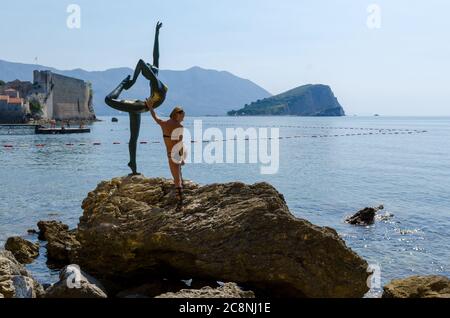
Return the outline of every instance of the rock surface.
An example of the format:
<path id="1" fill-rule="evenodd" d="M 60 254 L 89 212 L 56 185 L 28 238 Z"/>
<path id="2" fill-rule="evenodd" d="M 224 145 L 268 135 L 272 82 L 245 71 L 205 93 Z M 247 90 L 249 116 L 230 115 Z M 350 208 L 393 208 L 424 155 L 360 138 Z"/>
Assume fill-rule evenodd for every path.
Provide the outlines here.
<path id="1" fill-rule="evenodd" d="M 47 241 L 47 256 L 49 261 L 56 262 L 64 264 L 70 264 L 71 254 L 80 246 L 78 241 L 76 239 L 76 231 L 69 231 L 69 227 L 61 222 L 55 221 L 41 221 L 38 223 L 39 233 L 39 239 Z"/>
<path id="2" fill-rule="evenodd" d="M 370 225 L 374 223 L 377 212 L 384 209 L 384 205 L 383 207 L 382 205 L 377 208 L 367 207 L 359 211 L 354 215 L 348 218 L 347 218 L 346 222 L 353 225 Z"/>
<path id="3" fill-rule="evenodd" d="M 14 256 L 16 260 L 23 264 L 27 264 L 32 263 L 35 258 L 39 256 L 39 244 L 30 242 L 20 237 L 11 237 L 7 239 L 5 245 L 5 249 L 11 252 Z"/>
<path id="4" fill-rule="evenodd" d="M 156 280 L 153 282 L 151 282 L 119 292 L 116 296 L 118 298 L 152 298 L 165 293 L 172 292 L 176 292 L 186 288 L 186 284 L 184 284 L 180 281 L 175 282 L 166 280 Z"/>
<path id="5" fill-rule="evenodd" d="M 101 283 L 89 275 L 85 273 L 76 265 L 68 265 L 60 273 L 60 281 L 49 287 L 45 292 L 45 298 L 107 298 L 105 290 Z"/>
<path id="6" fill-rule="evenodd" d="M 216 184 L 201 186 L 189 182 L 185 183 L 185 206 L 183 212 L 176 212 L 176 201 L 172 182 L 164 179 L 149 179 L 139 176 L 114 179 L 100 183 L 83 202 L 84 212 L 77 229 L 77 238 L 81 245 L 74 257 L 73 262 L 78 264 L 101 280 L 123 281 L 122 290 L 127 283 L 140 281 L 144 277 L 174 277 L 237 282 L 240 286 L 256 291 L 260 289 L 273 296 L 312 297 L 362 297 L 367 291 L 367 263 L 347 247 L 344 242 L 333 229 L 318 227 L 304 220 L 295 218 L 289 211 L 282 195 L 266 182 L 248 186 L 242 183 Z"/>
<path id="7" fill-rule="evenodd" d="M 383 298 L 450 298 L 450 278 L 443 276 L 413 276 L 404 279 L 394 280 L 384 287 Z"/>
<path id="8" fill-rule="evenodd" d="M 154 298 L 255 298 L 255 294 L 251 291 L 244 291 L 238 287 L 235 283 L 227 283 L 222 286 L 217 288 L 205 287 L 201 289 L 184 289 L 178 292 L 174 293 L 167 293 Z"/>
<path id="9" fill-rule="evenodd" d="M 33 278 L 23 265 L 18 262 L 10 251 L 0 251 L 0 298 L 35 298 L 43 296 L 44 291 L 41 285 L 36 281 Z"/>

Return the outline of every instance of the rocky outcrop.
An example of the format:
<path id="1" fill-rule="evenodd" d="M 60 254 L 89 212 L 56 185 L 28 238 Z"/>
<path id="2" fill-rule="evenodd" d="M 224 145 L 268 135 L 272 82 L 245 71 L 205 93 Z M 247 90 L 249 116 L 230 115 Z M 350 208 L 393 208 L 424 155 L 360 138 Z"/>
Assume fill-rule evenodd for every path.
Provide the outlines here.
<path id="1" fill-rule="evenodd" d="M 227 283 L 222 286 L 217 288 L 205 287 L 201 289 L 184 289 L 176 293 L 168 293 L 155 297 L 158 298 L 255 298 L 255 294 L 251 291 L 244 291 L 238 287 L 235 283 Z"/>
<path id="2" fill-rule="evenodd" d="M 186 284 L 181 281 L 172 281 L 165 279 L 161 279 L 146 283 L 137 287 L 130 288 L 122 291 L 116 294 L 116 298 L 153 298 L 159 295 L 170 292 L 176 292 L 186 288 Z"/>
<path id="3" fill-rule="evenodd" d="M 36 281 L 33 278 L 23 265 L 18 262 L 10 251 L 0 251 L 0 298 L 35 298 L 43 296 L 44 291 L 41 285 Z"/>
<path id="4" fill-rule="evenodd" d="M 353 225 L 370 225 L 374 223 L 377 212 L 384 209 L 384 205 L 381 205 L 377 208 L 367 207 L 359 211 L 354 215 L 346 219 L 346 222 Z"/>
<path id="5" fill-rule="evenodd" d="M 228 116 L 254 116 L 261 115 L 270 116 L 283 115 L 306 116 L 345 116 L 345 112 L 329 86 L 325 85 L 314 85 L 311 84 L 298 87 L 281 94 L 260 100 L 254 102 L 237 111 L 232 111 L 228 112 Z"/>
<path id="6" fill-rule="evenodd" d="M 45 298 L 107 298 L 107 296 L 104 287 L 96 279 L 85 273 L 76 265 L 69 265 L 60 272 L 60 281 L 49 287 L 45 292 Z"/>
<path id="7" fill-rule="evenodd" d="M 64 264 L 70 264 L 71 254 L 79 247 L 79 243 L 76 239 L 76 231 L 69 231 L 69 227 L 61 222 L 55 221 L 41 221 L 38 223 L 39 233 L 39 239 L 43 240 L 48 242 L 46 246 L 47 250 L 47 256 L 49 261 Z"/>
<path id="8" fill-rule="evenodd" d="M 186 181 L 184 211 L 177 212 L 175 195 L 172 182 L 164 179 L 148 179 L 141 176 L 114 179 L 100 183 L 82 203 L 84 211 L 77 230 L 77 238 L 81 245 L 72 260 L 99 279 L 120 282 L 124 290 L 127 284 L 135 284 L 145 277 L 173 277 L 236 282 L 247 289 L 262 290 L 272 296 L 315 297 L 362 297 L 367 291 L 367 263 L 347 247 L 344 242 L 333 229 L 318 227 L 304 220 L 295 218 L 289 211 L 282 195 L 266 182 L 248 186 L 242 183 L 217 184 L 201 186 Z"/>
<path id="9" fill-rule="evenodd" d="M 39 256 L 39 244 L 30 242 L 20 237 L 11 237 L 6 240 L 5 249 L 11 252 L 14 256 L 16 260 L 23 264 L 27 264 L 32 263 L 35 258 Z"/>
<path id="10" fill-rule="evenodd" d="M 413 276 L 405 279 L 394 280 L 384 287 L 383 298 L 450 298 L 450 278 L 443 276 Z"/>

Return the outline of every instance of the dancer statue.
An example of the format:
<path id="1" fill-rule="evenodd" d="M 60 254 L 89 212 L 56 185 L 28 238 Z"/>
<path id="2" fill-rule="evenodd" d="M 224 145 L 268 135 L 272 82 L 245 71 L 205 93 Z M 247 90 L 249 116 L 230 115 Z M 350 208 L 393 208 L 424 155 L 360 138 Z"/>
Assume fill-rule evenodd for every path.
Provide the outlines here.
<path id="1" fill-rule="evenodd" d="M 147 63 L 140 59 L 137 65 L 133 77 L 129 76 L 122 81 L 105 99 L 105 103 L 111 107 L 120 111 L 129 112 L 130 122 L 130 136 L 129 147 L 130 161 L 128 165 L 132 171 L 131 175 L 140 175 L 137 171 L 136 155 L 137 145 L 140 130 L 141 120 L 141 114 L 149 111 L 148 104 L 150 101 L 155 109 L 164 103 L 168 89 L 158 78 L 159 68 L 159 32 L 162 27 L 162 23 L 158 22 L 156 26 L 156 30 L 153 54 L 153 65 Z M 123 90 L 129 90 L 135 83 L 140 74 L 150 81 L 151 96 L 148 101 L 136 100 L 120 100 L 119 97 Z"/>

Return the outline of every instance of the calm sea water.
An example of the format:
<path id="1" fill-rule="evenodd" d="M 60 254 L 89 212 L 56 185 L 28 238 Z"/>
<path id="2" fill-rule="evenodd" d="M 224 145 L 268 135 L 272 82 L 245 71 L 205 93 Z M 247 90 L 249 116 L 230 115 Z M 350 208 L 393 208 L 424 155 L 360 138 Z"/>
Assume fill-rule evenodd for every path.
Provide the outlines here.
<path id="1" fill-rule="evenodd" d="M 228 127 L 280 127 L 280 135 L 287 138 L 280 139 L 280 170 L 275 175 L 262 175 L 258 164 L 190 164 L 184 170 L 184 177 L 202 184 L 240 180 L 249 183 L 264 181 L 271 183 L 284 195 L 291 210 L 296 216 L 307 219 L 316 224 L 335 228 L 350 247 L 371 263 L 380 266 L 382 284 L 392 279 L 417 274 L 440 274 L 450 276 L 450 134 L 450 118 L 412 118 L 356 117 L 334 118 L 270 117 L 245 118 L 212 117 L 202 118 L 204 127 L 218 127 L 224 131 Z M 10 236 L 26 234 L 27 229 L 34 228 L 39 220 L 57 219 L 75 227 L 82 212 L 80 205 L 88 192 L 94 189 L 100 181 L 128 174 L 127 163 L 128 117 L 119 117 L 119 123 L 111 123 L 111 118 L 103 118 L 103 122 L 92 124 L 92 134 L 56 136 L 28 135 L 0 135 L 0 245 Z M 148 116 L 144 116 L 140 140 L 148 143 L 139 145 L 138 154 L 139 170 L 148 177 L 170 177 L 160 132 Z M 367 206 L 377 206 L 381 204 L 395 217 L 368 227 L 357 227 L 344 224 L 345 217 Z M 41 282 L 54 282 L 57 275 L 45 267 L 45 257 L 41 257 L 29 267 Z M 186 120 L 186 127 L 191 129 L 194 118 Z M 12 144 L 14 148 L 3 148 L 4 144 Z"/>

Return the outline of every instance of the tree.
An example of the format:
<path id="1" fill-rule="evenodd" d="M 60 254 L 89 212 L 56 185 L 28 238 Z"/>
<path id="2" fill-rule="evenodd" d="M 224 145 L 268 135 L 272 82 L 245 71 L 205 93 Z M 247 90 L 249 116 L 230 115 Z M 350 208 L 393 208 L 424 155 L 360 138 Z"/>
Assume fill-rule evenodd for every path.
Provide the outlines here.
<path id="1" fill-rule="evenodd" d="M 29 102 L 30 110 L 32 115 L 40 115 L 42 112 L 42 107 L 38 100 L 33 100 Z"/>
<path id="2" fill-rule="evenodd" d="M 0 80 L 0 86 L 4 86 L 6 83 L 2 80 Z"/>

